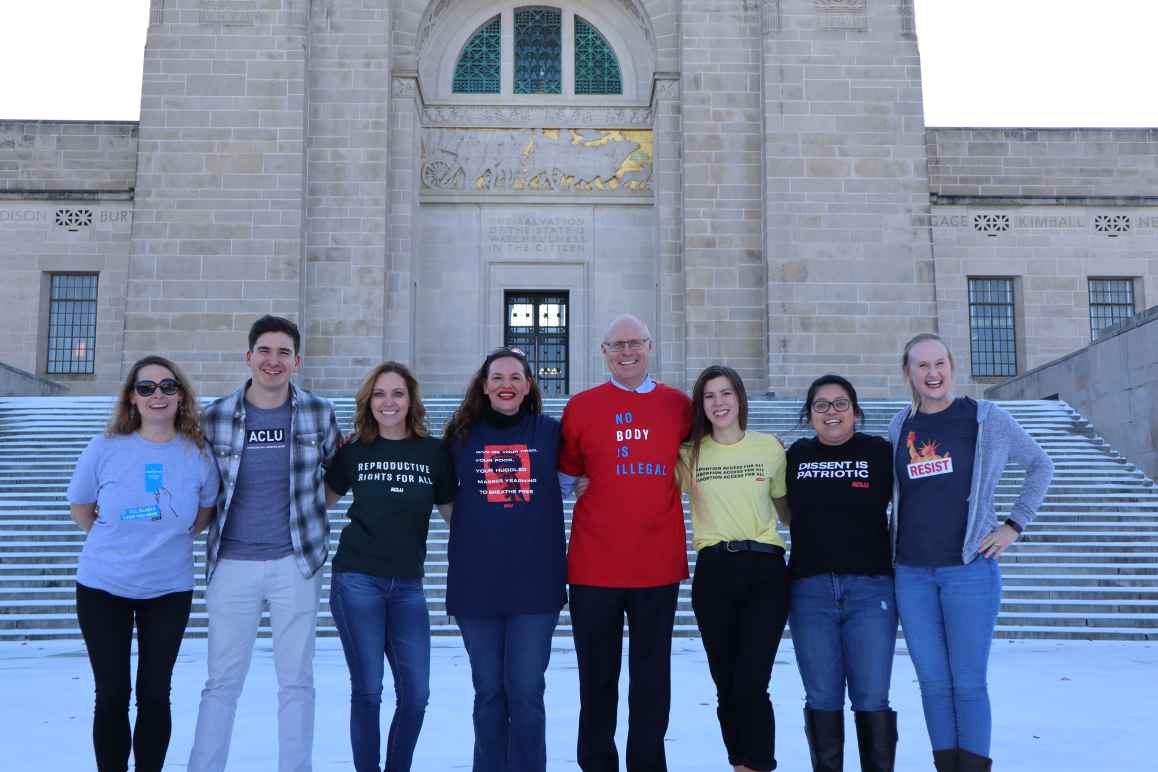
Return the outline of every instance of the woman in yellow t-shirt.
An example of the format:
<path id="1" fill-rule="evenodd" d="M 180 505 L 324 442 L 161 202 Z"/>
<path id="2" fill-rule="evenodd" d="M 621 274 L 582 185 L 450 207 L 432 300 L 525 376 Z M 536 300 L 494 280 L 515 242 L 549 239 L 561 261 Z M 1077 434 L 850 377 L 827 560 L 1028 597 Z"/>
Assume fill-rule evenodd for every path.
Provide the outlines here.
<path id="1" fill-rule="evenodd" d="M 746 431 L 748 402 L 742 378 L 729 367 L 714 365 L 701 372 L 692 391 L 693 415 L 689 439 L 681 449 L 679 472 L 681 486 L 691 499 L 694 547 L 697 553 L 691 600 L 719 698 L 717 712 L 728 757 L 736 772 L 754 772 L 775 769 L 775 720 L 768 692 L 772 666 L 788 616 L 789 578 L 785 562 L 785 542 L 777 530 L 776 513 L 787 523 L 785 452 L 777 437 Z"/>

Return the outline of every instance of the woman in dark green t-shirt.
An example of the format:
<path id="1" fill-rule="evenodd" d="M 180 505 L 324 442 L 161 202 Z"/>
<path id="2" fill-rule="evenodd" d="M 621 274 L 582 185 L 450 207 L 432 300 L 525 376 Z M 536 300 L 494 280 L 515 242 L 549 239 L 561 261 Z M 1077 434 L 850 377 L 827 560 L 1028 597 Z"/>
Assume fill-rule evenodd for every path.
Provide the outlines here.
<path id="1" fill-rule="evenodd" d="M 429 695 L 430 625 L 422 579 L 429 522 L 433 506 L 443 507 L 453 501 L 456 484 L 443 443 L 429 436 L 418 385 L 408 368 L 396 362 L 383 362 L 367 375 L 356 396 L 354 437 L 339 450 L 326 475 L 327 503 L 332 504 L 352 488 L 353 501 L 349 508 L 350 523 L 343 529 L 332 567 L 330 606 L 343 646 L 351 677 L 350 734 L 356 772 L 380 771 L 381 751 L 379 721 L 384 670 L 383 655 L 389 661 L 396 690 L 396 706 L 388 737 L 385 768 L 393 772 L 409 771 Z"/>

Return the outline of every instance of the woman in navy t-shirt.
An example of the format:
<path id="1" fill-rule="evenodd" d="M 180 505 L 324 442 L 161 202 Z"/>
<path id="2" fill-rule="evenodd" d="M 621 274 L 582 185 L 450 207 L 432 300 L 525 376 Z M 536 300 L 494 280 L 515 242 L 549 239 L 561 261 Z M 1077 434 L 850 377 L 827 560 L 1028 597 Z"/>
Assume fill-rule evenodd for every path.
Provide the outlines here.
<path id="1" fill-rule="evenodd" d="M 506 348 L 490 353 L 471 381 L 463 401 L 446 426 L 445 435 L 459 483 L 452 514 L 448 552 L 447 610 L 460 627 L 471 664 L 474 687 L 474 772 L 539 772 L 546 768 L 544 690 L 552 636 L 565 600 L 565 556 L 562 496 L 557 470 L 561 434 L 559 421 L 541 413 L 541 397 L 524 353 Z"/>

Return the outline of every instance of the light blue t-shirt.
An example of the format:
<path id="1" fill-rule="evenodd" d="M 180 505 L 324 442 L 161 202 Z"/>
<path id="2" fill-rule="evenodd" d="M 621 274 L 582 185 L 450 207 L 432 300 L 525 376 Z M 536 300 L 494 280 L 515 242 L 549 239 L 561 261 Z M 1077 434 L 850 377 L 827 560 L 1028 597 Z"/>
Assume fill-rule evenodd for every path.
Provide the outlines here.
<path id="1" fill-rule="evenodd" d="M 165 443 L 154 443 L 136 435 L 95 436 L 78 460 L 67 494 L 70 504 L 97 503 L 98 517 L 85 540 L 77 569 L 78 583 L 125 598 L 146 599 L 193 589 L 194 581 L 192 528 L 198 508 L 213 506 L 220 486 L 218 473 L 208 451 L 203 451 L 182 434 Z"/>

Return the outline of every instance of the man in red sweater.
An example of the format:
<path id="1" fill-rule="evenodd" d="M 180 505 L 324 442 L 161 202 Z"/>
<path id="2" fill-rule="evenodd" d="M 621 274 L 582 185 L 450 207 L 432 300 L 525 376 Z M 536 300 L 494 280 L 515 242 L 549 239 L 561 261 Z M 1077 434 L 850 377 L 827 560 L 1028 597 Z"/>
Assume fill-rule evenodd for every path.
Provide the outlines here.
<path id="1" fill-rule="evenodd" d="M 577 760 L 583 772 L 619 772 L 619 762 L 614 739 L 625 614 L 630 629 L 627 760 L 627 772 L 666 772 L 664 738 L 669 718 L 671 641 L 679 582 L 688 577 L 686 537 L 679 489 L 674 474 L 679 448 L 689 429 L 691 402 L 683 392 L 655 382 L 647 372 L 653 341 L 645 323 L 627 314 L 611 322 L 601 345 L 611 377 L 609 382 L 577 394 L 569 400 L 564 413 L 560 470 L 568 475 L 588 477 L 589 483 L 575 505 L 568 558 L 569 604 L 580 678 L 580 711 Z"/>

